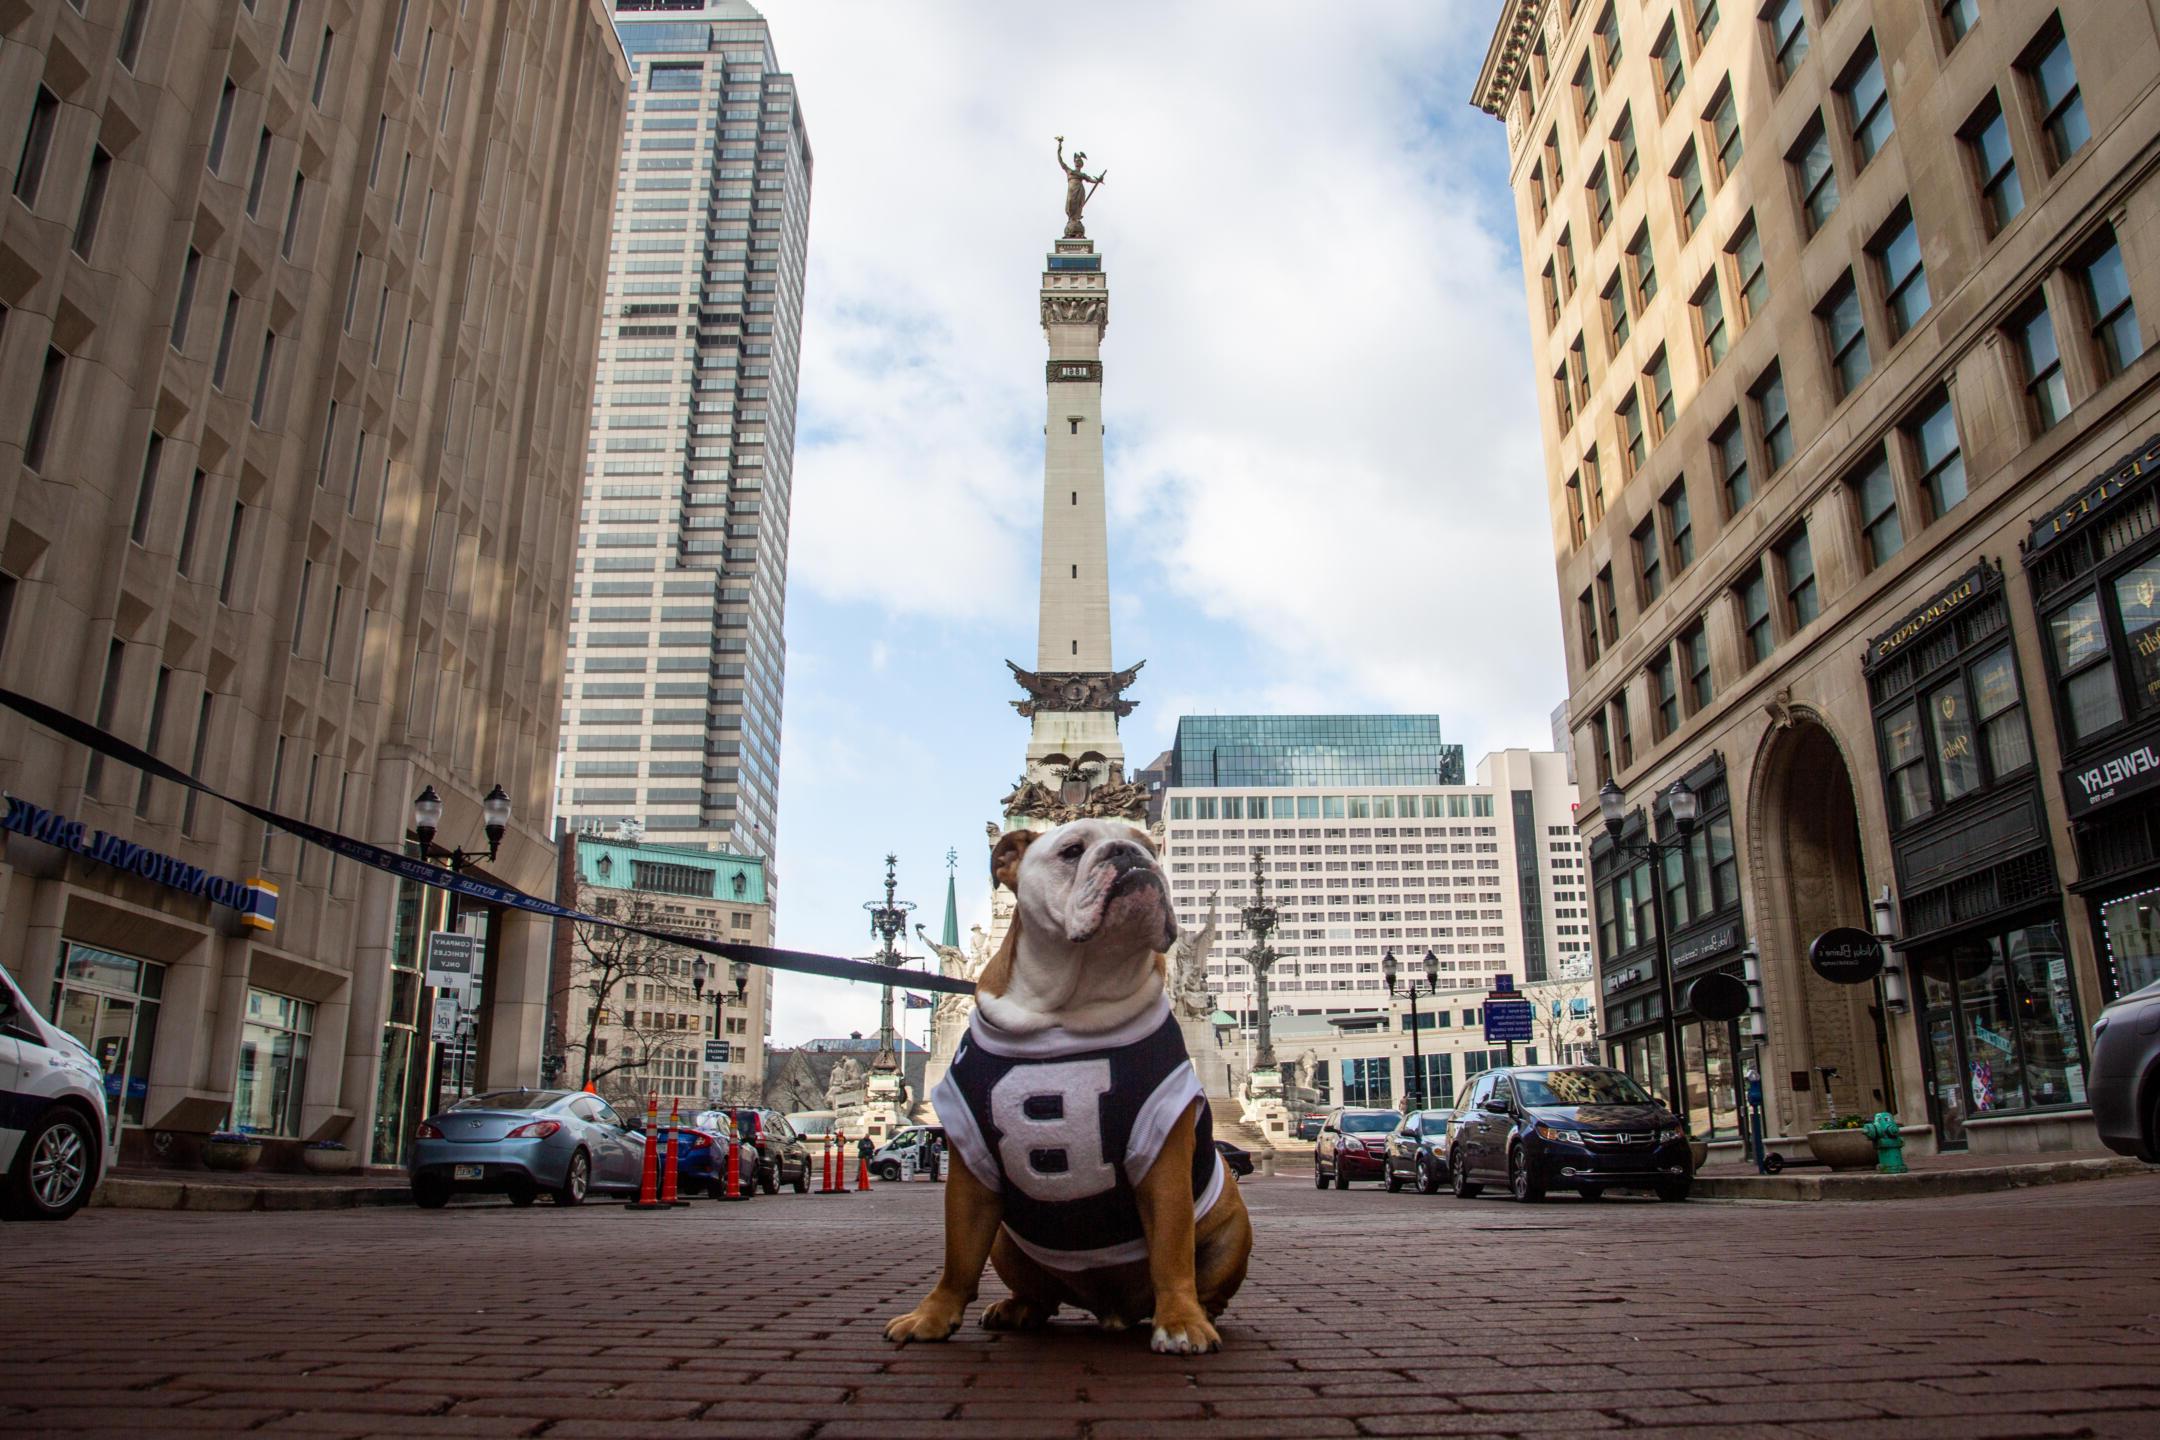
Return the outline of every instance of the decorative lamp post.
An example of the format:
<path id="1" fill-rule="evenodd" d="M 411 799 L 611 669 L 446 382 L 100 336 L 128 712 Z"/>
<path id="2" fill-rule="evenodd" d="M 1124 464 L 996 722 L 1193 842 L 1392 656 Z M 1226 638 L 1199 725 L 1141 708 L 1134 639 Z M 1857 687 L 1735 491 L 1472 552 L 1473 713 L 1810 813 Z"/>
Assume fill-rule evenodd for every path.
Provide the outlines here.
<path id="1" fill-rule="evenodd" d="M 714 982 L 714 1038 L 725 1037 L 724 1018 L 727 997 L 719 982 L 721 966 L 717 959 L 709 960 L 701 954 L 692 959 L 693 993 L 700 998 L 708 978 Z M 733 960 L 728 967 L 733 983 L 735 1003 L 740 1004 L 745 1000 L 749 974 L 748 962 Z M 723 1093 L 712 1097 L 717 1103 L 725 1100 Z"/>
<path id="2" fill-rule="evenodd" d="M 410 837 L 417 845 L 421 860 L 440 863 L 457 875 L 495 859 L 512 818 L 512 802 L 498 782 L 482 800 L 483 826 L 488 842 L 485 853 L 456 847 L 445 852 L 434 844 L 444 813 L 443 801 L 433 785 L 429 783 L 413 801 Z M 445 1046 L 435 1044 L 429 1095 L 429 1113 L 439 1109 L 445 1061 Z M 468 1009 L 461 1009 L 456 1042 L 460 1052 L 461 1078 L 477 1025 Z M 444 926 L 451 931 L 457 930 L 458 896 L 453 889 L 446 894 Z M 429 993 L 427 1014 L 432 1015 L 437 993 Z"/>
<path id="3" fill-rule="evenodd" d="M 1267 940 L 1280 923 L 1279 909 L 1267 902 L 1264 863 L 1260 849 L 1252 852 L 1253 901 L 1241 911 L 1242 924 L 1252 938 L 1245 958 L 1254 976 L 1257 1020 L 1257 1042 L 1252 1061 L 1253 1069 L 1273 1068 L 1276 1063 L 1272 1046 L 1268 993 L 1268 975 L 1278 956 Z"/>
<path id="4" fill-rule="evenodd" d="M 906 958 L 896 947 L 896 941 L 905 934 L 909 915 L 915 907 L 913 902 L 896 901 L 896 854 L 885 856 L 884 901 L 865 902 L 864 907 L 869 913 L 871 934 L 883 942 L 880 952 L 868 958 L 895 973 Z M 895 1040 L 892 983 L 889 979 L 882 989 L 881 1020 L 879 1047 L 871 1067 L 873 1072 L 898 1072 L 902 1068 Z"/>
<path id="5" fill-rule="evenodd" d="M 1668 852 L 1683 852 L 1698 819 L 1699 799 L 1685 781 L 1675 781 L 1665 794 L 1676 834 L 1666 841 L 1650 838 L 1647 824 L 1642 841 L 1623 840 L 1622 827 L 1628 815 L 1623 791 L 1609 778 L 1599 791 L 1599 807 L 1609 837 L 1618 852 L 1649 861 L 1652 871 L 1652 910 L 1663 1013 L 1662 1029 L 1668 1069 L 1667 1098 L 1674 1115 L 1686 1115 L 1676 1002 L 1665 916 L 1665 898 L 1663 888 L 1663 859 Z"/>
<path id="6" fill-rule="evenodd" d="M 1402 979 L 1397 959 L 1391 947 L 1383 956 L 1382 971 L 1387 991 L 1391 997 L 1401 993 L 1409 999 L 1411 1007 L 1410 1031 L 1413 1055 L 1413 1074 L 1411 1090 L 1416 1102 L 1408 1108 L 1415 1110 L 1427 1108 L 1428 1094 L 1420 1047 L 1421 1025 L 1418 1001 L 1421 996 L 1430 997 L 1439 992 L 1438 960 L 1429 947 L 1423 958 L 1424 980 Z"/>

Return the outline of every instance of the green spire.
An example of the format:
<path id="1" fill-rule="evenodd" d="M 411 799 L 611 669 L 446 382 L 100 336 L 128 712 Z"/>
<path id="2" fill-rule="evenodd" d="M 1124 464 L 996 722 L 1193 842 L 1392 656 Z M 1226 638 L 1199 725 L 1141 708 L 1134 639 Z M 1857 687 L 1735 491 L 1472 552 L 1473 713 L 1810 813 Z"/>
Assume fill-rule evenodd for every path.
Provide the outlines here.
<path id="1" fill-rule="evenodd" d="M 958 857 L 955 851 L 948 850 L 948 887 L 940 944 L 957 949 L 960 943 L 957 923 L 955 869 Z"/>

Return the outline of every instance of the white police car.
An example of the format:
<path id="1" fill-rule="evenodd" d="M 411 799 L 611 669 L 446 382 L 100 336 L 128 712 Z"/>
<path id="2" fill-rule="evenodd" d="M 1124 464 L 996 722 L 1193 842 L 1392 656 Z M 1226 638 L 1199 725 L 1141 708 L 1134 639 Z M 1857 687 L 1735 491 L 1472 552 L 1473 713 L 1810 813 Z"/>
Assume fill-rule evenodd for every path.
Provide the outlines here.
<path id="1" fill-rule="evenodd" d="M 61 1220 L 82 1207 L 101 1179 L 107 1159 L 102 1141 L 106 1118 L 105 1088 L 99 1066 L 80 1042 L 40 1017 L 5 970 L 0 968 L 0 1218 L 15 1220 Z"/>

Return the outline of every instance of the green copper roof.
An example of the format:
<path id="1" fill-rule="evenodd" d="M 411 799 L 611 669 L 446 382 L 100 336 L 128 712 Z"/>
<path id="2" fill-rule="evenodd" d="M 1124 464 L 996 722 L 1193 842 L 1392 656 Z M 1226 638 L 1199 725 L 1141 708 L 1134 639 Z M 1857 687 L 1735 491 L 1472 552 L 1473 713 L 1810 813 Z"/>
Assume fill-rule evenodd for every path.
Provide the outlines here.
<path id="1" fill-rule="evenodd" d="M 577 863 L 585 883 L 614 890 L 641 890 L 758 905 L 766 901 L 765 863 L 762 857 L 684 846 L 619 841 L 583 834 L 577 838 Z"/>
<path id="2" fill-rule="evenodd" d="M 958 948 L 959 942 L 957 923 L 956 890 L 955 877 L 949 872 L 948 877 L 948 889 L 940 943 L 950 948 Z"/>

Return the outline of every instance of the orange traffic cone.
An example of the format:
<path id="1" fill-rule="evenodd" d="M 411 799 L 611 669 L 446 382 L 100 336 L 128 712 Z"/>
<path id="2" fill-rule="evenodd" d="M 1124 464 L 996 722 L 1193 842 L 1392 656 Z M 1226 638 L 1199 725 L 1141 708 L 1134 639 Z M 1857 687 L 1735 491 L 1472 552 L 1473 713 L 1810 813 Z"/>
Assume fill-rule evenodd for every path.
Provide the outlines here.
<path id="1" fill-rule="evenodd" d="M 671 1101 L 671 1105 L 662 1162 L 659 1203 L 670 1207 L 686 1205 L 690 1202 L 678 1199 L 678 1148 L 680 1141 L 679 1101 Z"/>
<path id="2" fill-rule="evenodd" d="M 836 1182 L 836 1159 L 835 1136 L 829 1133 L 822 1142 L 822 1178 L 818 1189 L 815 1193 L 822 1196 L 839 1193 L 839 1187 Z"/>
<path id="3" fill-rule="evenodd" d="M 642 1177 L 639 1198 L 624 1207 L 631 1210 L 646 1211 L 668 1208 L 658 1200 L 658 1176 L 657 1131 L 658 1126 L 657 1091 L 649 1092 Z"/>
<path id="4" fill-rule="evenodd" d="M 736 1133 L 731 1130 L 728 1135 L 729 1153 L 725 1191 L 720 1198 L 729 1201 L 739 1201 L 748 1198 L 741 1188 L 740 1159 L 740 1143 Z"/>
<path id="5" fill-rule="evenodd" d="M 858 1157 L 859 1164 L 857 1186 L 857 1191 L 867 1191 L 871 1189 L 871 1184 L 867 1154 L 859 1152 Z M 843 1161 L 843 1175 L 844 1173 L 844 1159 Z"/>

